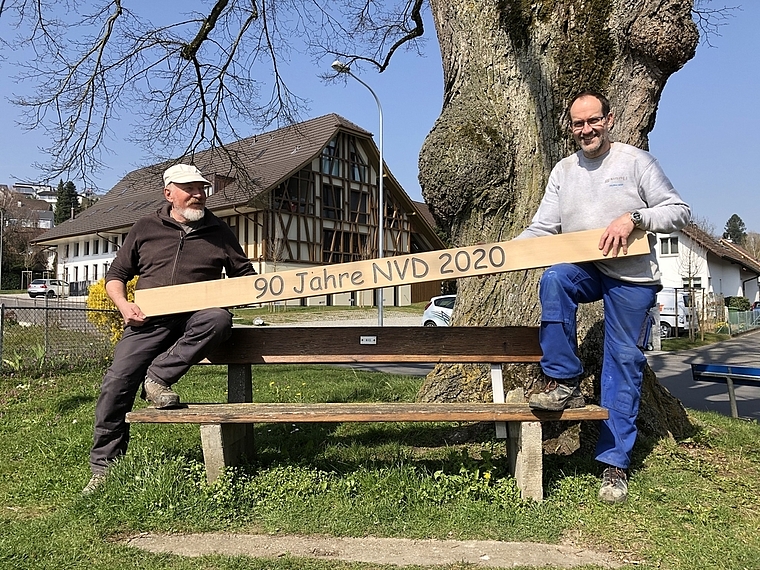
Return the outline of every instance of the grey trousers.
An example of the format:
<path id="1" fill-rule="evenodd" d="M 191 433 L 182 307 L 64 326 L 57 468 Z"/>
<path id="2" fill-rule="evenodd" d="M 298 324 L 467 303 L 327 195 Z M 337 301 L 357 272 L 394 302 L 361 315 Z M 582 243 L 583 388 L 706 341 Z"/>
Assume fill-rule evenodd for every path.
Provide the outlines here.
<path id="1" fill-rule="evenodd" d="M 94 440 L 90 455 L 90 467 L 94 474 L 103 473 L 111 462 L 126 452 L 129 441 L 129 425 L 125 420 L 126 414 L 132 409 L 137 394 L 146 376 L 168 386 L 177 382 L 184 374 L 230 336 L 232 324 L 231 314 L 226 309 L 209 309 L 190 313 L 152 318 L 141 327 L 125 327 L 122 339 L 115 346 L 113 362 L 105 374 L 95 412 Z"/>

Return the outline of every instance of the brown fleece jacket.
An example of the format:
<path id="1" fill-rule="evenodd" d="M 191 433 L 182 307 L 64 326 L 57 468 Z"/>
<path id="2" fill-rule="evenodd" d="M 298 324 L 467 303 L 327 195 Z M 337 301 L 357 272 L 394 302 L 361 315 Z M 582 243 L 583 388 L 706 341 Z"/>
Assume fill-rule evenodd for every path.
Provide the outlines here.
<path id="1" fill-rule="evenodd" d="M 221 279 L 223 268 L 228 277 L 251 275 L 256 273 L 229 226 L 209 211 L 205 210 L 204 225 L 188 233 L 169 214 L 171 205 L 167 203 L 154 213 L 144 216 L 135 223 L 106 275 L 105 281 L 117 280 L 126 283 L 136 275 L 140 276 L 136 289 L 145 289 L 194 282 Z"/>

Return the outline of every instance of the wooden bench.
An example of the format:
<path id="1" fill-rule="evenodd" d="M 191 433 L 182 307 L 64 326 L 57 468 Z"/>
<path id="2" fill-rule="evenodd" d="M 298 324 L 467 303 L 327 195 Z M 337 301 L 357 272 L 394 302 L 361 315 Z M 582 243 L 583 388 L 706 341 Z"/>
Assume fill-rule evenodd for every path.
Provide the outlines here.
<path id="1" fill-rule="evenodd" d="M 216 479 L 224 467 L 237 464 L 243 457 L 253 457 L 253 423 L 364 422 L 496 422 L 497 437 L 507 438 L 510 467 L 524 498 L 543 499 L 541 422 L 551 420 L 573 421 L 607 419 L 607 410 L 596 405 L 556 412 L 537 412 L 529 409 L 520 389 L 505 402 L 502 374 L 502 364 L 538 362 L 541 356 L 536 327 L 267 327 L 263 328 L 234 328 L 230 340 L 208 357 L 208 363 L 228 365 L 228 404 L 189 404 L 181 408 L 166 410 L 145 408 L 129 412 L 126 420 L 131 423 L 200 423 L 204 458 L 209 481 Z M 389 363 L 467 363 L 490 364 L 494 403 L 252 403 L 252 365 L 279 364 L 384 364 Z"/>
<path id="2" fill-rule="evenodd" d="M 718 364 L 691 364 L 693 379 L 696 381 L 702 381 L 719 382 L 727 384 L 732 418 L 739 418 L 734 386 L 737 385 L 743 385 L 760 386 L 760 368 L 747 367 Z"/>

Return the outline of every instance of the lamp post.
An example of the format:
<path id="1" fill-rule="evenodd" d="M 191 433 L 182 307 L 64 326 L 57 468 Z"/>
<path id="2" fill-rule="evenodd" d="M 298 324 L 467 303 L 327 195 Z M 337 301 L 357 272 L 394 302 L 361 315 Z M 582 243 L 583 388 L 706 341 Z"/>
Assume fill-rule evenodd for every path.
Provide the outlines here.
<path id="1" fill-rule="evenodd" d="M 378 138 L 379 156 L 379 174 L 378 191 L 379 195 L 378 204 L 378 258 L 384 258 L 384 198 L 383 175 L 384 171 L 383 156 L 383 119 L 381 103 L 378 97 L 371 87 L 352 73 L 351 73 L 349 65 L 337 60 L 331 64 L 332 69 L 340 74 L 346 74 L 350 76 L 367 88 L 374 98 L 377 105 L 379 116 L 379 134 Z M 378 306 L 378 326 L 383 326 L 383 288 L 379 289 L 377 302 Z"/>

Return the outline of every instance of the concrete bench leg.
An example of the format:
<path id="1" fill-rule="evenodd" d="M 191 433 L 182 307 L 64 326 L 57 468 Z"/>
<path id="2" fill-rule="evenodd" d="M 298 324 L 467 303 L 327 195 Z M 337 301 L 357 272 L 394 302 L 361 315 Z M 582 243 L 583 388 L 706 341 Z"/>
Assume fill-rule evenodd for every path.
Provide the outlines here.
<path id="1" fill-rule="evenodd" d="M 523 499 L 543 500 L 542 459 L 542 430 L 540 422 L 508 422 L 508 453 L 511 474 L 515 477 Z"/>
<path id="2" fill-rule="evenodd" d="M 254 440 L 254 424 L 217 424 L 215 425 L 201 425 L 201 437 L 204 459 L 209 484 L 217 479 L 225 466 L 234 466 L 240 464 L 244 457 L 252 459 L 255 453 Z M 228 403 L 241 403 L 252 402 L 252 375 L 251 364 L 229 364 L 228 369 Z"/>
<path id="3" fill-rule="evenodd" d="M 253 424 L 215 424 L 213 425 L 201 425 L 201 439 L 208 483 L 213 483 L 221 474 L 224 466 L 234 466 L 240 464 L 243 458 L 252 458 L 254 453 Z"/>

